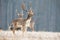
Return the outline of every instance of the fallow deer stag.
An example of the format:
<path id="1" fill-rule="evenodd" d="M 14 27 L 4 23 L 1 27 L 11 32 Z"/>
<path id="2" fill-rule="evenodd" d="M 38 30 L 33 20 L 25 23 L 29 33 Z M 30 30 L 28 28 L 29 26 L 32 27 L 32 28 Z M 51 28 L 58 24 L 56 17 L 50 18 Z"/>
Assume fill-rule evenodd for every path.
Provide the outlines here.
<path id="1" fill-rule="evenodd" d="M 21 17 L 12 21 L 13 27 L 13 31 L 12 29 L 13 33 L 15 33 L 15 29 L 19 27 L 20 27 L 23 32 L 27 31 L 27 27 L 29 27 L 33 32 L 34 30 L 34 22 L 32 20 L 33 13 L 32 9 L 29 9 L 27 18 L 26 19 L 22 18 L 22 15 L 18 15 Z"/>

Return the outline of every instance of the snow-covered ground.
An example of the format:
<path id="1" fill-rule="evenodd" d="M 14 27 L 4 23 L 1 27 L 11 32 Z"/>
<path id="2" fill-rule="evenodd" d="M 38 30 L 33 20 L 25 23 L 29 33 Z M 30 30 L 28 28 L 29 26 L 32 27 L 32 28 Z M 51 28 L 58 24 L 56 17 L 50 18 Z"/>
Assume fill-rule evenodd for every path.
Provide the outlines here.
<path id="1" fill-rule="evenodd" d="M 1 31 L 0 34 L 0 40 L 60 40 L 60 33 L 54 32 L 29 32 L 29 31 L 24 33 L 21 31 L 15 31 L 17 32 L 13 35 L 12 31 Z"/>

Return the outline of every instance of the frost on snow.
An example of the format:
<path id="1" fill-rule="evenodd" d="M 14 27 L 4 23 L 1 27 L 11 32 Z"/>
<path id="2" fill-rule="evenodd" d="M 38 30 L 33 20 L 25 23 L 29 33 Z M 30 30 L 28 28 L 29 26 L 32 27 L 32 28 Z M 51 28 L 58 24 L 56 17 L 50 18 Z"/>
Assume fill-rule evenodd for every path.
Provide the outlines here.
<path id="1" fill-rule="evenodd" d="M 60 33 L 58 32 L 30 32 L 28 31 L 29 32 L 24 32 L 24 33 L 21 31 L 16 31 L 14 35 L 12 32 L 13 31 L 1 31 L 0 34 L 0 40 L 60 40 Z"/>

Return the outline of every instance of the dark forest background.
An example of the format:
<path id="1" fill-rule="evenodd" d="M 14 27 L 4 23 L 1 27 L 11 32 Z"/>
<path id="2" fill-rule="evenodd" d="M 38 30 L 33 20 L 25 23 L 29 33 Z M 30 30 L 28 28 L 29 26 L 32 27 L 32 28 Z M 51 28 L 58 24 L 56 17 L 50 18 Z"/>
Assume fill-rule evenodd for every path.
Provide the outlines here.
<path id="1" fill-rule="evenodd" d="M 34 13 L 33 19 L 34 18 L 35 23 L 35 27 L 34 27 L 36 31 L 49 31 L 56 32 L 60 32 L 60 0 L 24 0 L 24 2 L 26 5 L 27 6 L 26 9 L 29 9 L 29 2 L 33 3 L 32 4 L 32 8 Z M 22 12 L 21 7 L 21 5 L 23 1 L 21 0 L 0 0 L 0 28 L 4 29 L 5 30 L 9 29 L 8 28 L 8 24 L 10 24 L 12 20 L 17 18 L 16 9 L 18 9 L 18 12 Z M 24 17 L 26 17 L 27 13 L 24 13 Z"/>

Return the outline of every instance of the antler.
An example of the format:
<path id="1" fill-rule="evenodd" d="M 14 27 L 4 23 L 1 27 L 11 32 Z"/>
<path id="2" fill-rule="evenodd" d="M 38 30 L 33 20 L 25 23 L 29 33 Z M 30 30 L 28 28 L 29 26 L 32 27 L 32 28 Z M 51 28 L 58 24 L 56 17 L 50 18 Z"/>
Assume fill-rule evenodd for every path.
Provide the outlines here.
<path id="1" fill-rule="evenodd" d="M 19 15 L 18 10 L 16 8 L 16 12 L 19 17 Z"/>
<path id="2" fill-rule="evenodd" d="M 22 12 L 19 14 L 16 8 L 16 12 L 19 17 L 23 17 L 24 14 Z"/>
<path id="3" fill-rule="evenodd" d="M 25 4 L 23 2 L 21 6 L 22 10 L 25 10 Z"/>

